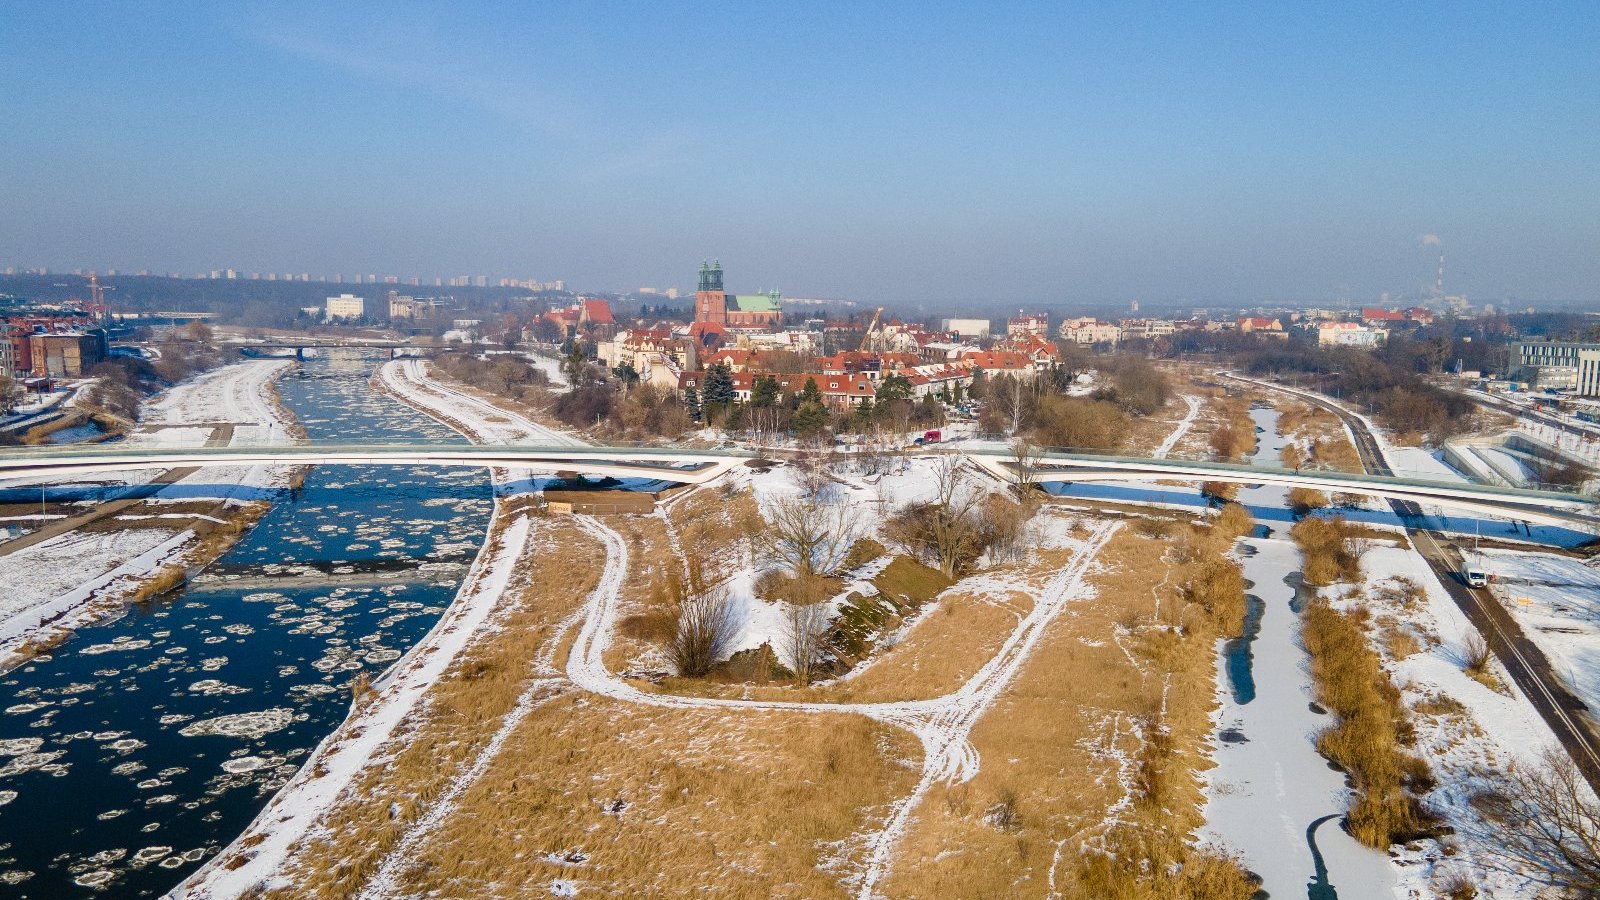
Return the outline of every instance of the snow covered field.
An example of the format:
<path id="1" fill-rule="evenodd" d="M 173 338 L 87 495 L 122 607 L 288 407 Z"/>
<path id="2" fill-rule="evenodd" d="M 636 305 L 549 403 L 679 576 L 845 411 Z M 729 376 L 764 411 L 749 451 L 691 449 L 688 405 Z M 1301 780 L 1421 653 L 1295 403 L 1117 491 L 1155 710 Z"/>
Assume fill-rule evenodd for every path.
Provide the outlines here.
<path id="1" fill-rule="evenodd" d="M 1530 897 L 1535 894 L 1530 880 L 1486 865 L 1481 850 L 1494 839 L 1492 828 L 1481 821 L 1469 802 L 1474 791 L 1489 785 L 1510 766 L 1533 763 L 1542 752 L 1557 745 L 1553 733 L 1496 661 L 1491 664 L 1491 674 L 1503 690 L 1494 690 L 1464 672 L 1465 648 L 1476 631 L 1415 550 L 1380 546 L 1363 557 L 1365 582 L 1358 599 L 1335 602 L 1344 609 L 1362 603 L 1380 627 L 1396 629 L 1414 636 L 1419 650 L 1398 657 L 1388 641 L 1373 641 L 1412 712 L 1417 741 L 1414 749 L 1430 763 L 1437 785 L 1424 797 L 1424 806 L 1444 816 L 1457 833 L 1439 840 L 1425 840 L 1395 851 L 1396 898 L 1429 896 L 1454 874 L 1467 875 L 1490 898 Z M 1406 599 L 1411 585 L 1420 590 L 1420 598 Z"/>
<path id="2" fill-rule="evenodd" d="M 1487 568 L 1492 575 L 1491 592 L 1512 614 L 1527 635 L 1540 647 L 1564 682 L 1592 709 L 1600 709 L 1600 570 L 1578 559 L 1549 554 L 1496 550 L 1481 551 Z"/>

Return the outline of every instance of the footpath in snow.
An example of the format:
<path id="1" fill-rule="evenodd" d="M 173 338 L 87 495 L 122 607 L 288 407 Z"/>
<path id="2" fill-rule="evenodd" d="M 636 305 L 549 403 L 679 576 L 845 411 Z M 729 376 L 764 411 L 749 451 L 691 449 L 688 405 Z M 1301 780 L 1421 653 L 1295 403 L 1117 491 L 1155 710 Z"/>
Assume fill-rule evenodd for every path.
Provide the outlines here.
<path id="1" fill-rule="evenodd" d="M 381 864 L 361 896 L 390 896 L 405 847 L 421 840 L 446 817 L 456 795 L 486 768 L 517 722 L 563 683 L 626 702 L 662 707 L 779 710 L 818 714 L 860 714 L 910 729 L 925 749 L 923 776 L 914 792 L 897 803 L 884 827 L 868 839 L 869 859 L 860 881 L 860 896 L 871 897 L 888 864 L 894 846 L 926 791 L 938 781 L 971 778 L 982 764 L 968 739 L 973 726 L 1020 670 L 1050 622 L 1070 603 L 1089 595 L 1085 579 L 1096 556 L 1119 525 L 1104 522 L 1077 543 L 1072 558 L 1042 590 L 1031 588 L 1036 605 L 1018 624 L 994 658 L 959 689 L 943 697 L 895 703 L 839 704 L 700 698 L 646 693 L 607 669 L 603 659 L 616 625 L 621 588 L 629 568 L 629 548 L 619 533 L 593 517 L 578 517 L 578 523 L 603 543 L 607 551 L 604 574 L 581 612 L 581 625 L 561 679 L 551 660 L 541 660 L 532 682 L 488 746 Z M 406 715 L 422 701 L 428 683 L 486 619 L 506 581 L 492 573 L 464 587 L 444 622 L 410 654 L 415 660 L 427 660 L 427 669 L 398 667 L 377 700 L 330 737 L 245 834 L 256 854 L 234 870 L 209 865 L 189 881 L 179 896 L 235 897 L 273 876 L 291 850 Z M 400 397 L 441 418 L 477 440 L 552 436 L 548 431 L 486 403 L 432 382 L 420 363 L 404 359 L 381 369 L 380 381 Z M 480 560 L 476 570 L 494 573 L 513 565 L 526 540 L 526 524 L 520 520 L 499 554 Z M 307 774 L 319 765 L 329 773 L 314 779 Z"/>

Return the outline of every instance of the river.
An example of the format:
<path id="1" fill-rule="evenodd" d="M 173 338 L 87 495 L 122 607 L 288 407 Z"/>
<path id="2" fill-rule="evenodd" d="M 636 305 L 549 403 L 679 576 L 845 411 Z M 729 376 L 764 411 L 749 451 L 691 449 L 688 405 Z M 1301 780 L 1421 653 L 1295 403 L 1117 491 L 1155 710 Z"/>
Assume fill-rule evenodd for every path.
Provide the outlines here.
<path id="1" fill-rule="evenodd" d="M 1342 830 L 1339 821 L 1351 795 L 1345 779 L 1315 749 L 1315 734 L 1333 720 L 1312 702 L 1308 655 L 1300 644 L 1300 608 L 1296 594 L 1300 565 L 1299 551 L 1282 529 L 1274 536 L 1242 540 L 1239 552 L 1251 593 L 1244 635 L 1222 643 L 1223 660 L 1218 673 L 1217 768 L 1211 772 L 1205 834 L 1240 854 L 1245 865 L 1262 878 L 1262 887 L 1271 898 L 1305 897 L 1309 900 L 1362 900 L 1392 896 L 1395 877 L 1386 854 L 1364 847 Z M 1277 431 L 1277 410 L 1259 406 L 1250 411 L 1260 440 L 1252 461 L 1259 465 L 1276 465 L 1285 442 Z M 1254 510 L 1286 508 L 1285 488 L 1262 485 L 1241 489 L 1239 499 Z"/>
<path id="2" fill-rule="evenodd" d="M 163 894 L 231 841 L 348 711 L 350 681 L 363 672 L 374 679 L 430 628 L 453 596 L 484 535 L 493 506 L 487 473 L 482 469 L 339 467 L 314 469 L 301 489 L 281 498 L 251 532 L 178 595 L 131 608 L 121 617 L 81 631 L 54 652 L 0 677 L 0 895 L 25 898 L 92 896 L 142 897 Z M 343 351 L 310 361 L 280 382 L 280 394 L 313 439 L 462 441 L 456 433 L 369 387 L 367 380 L 378 359 Z"/>

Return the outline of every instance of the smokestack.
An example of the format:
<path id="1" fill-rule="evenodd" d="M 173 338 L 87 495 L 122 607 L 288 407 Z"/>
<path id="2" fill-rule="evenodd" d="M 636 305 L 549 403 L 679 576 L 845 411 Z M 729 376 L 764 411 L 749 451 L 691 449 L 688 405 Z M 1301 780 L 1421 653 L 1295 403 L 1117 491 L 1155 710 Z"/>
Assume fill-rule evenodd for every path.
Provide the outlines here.
<path id="1" fill-rule="evenodd" d="M 1443 280 L 1444 275 L 1445 257 L 1442 252 L 1439 259 L 1438 271 L 1435 289 L 1435 296 L 1441 298 L 1444 296 Z"/>

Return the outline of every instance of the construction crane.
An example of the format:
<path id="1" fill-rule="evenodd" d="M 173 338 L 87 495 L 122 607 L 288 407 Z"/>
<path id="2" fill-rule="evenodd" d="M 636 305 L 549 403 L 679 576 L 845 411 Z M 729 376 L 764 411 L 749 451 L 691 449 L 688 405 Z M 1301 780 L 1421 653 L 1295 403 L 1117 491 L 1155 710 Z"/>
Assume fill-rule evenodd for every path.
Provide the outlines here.
<path id="1" fill-rule="evenodd" d="M 876 310 L 864 334 L 860 345 L 858 349 L 863 352 L 867 350 L 873 332 L 877 326 L 884 308 L 880 305 Z"/>

